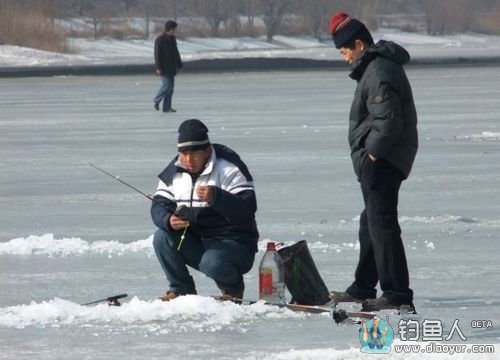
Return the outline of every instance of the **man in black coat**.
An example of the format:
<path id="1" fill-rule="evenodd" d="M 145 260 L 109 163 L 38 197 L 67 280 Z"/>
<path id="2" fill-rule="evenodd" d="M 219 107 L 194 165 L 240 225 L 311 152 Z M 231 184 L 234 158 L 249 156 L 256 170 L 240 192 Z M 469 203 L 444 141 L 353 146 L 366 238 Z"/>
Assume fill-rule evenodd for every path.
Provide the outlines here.
<path id="1" fill-rule="evenodd" d="M 178 69 L 181 69 L 183 65 L 178 49 L 175 34 L 176 36 L 177 22 L 170 20 L 165 23 L 165 32 L 156 38 L 154 51 L 156 74 L 161 77 L 162 85 L 153 100 L 154 104 L 154 107 L 158 112 L 160 103 L 163 99 L 163 112 L 177 112 L 172 107 L 172 99 L 175 83 L 175 78 Z"/>
<path id="2" fill-rule="evenodd" d="M 398 194 L 402 181 L 409 176 L 418 147 L 417 117 L 411 88 L 402 65 L 408 63 L 410 58 L 406 50 L 393 42 L 381 41 L 375 44 L 370 33 L 363 23 L 344 13 L 338 13 L 331 17 L 330 29 L 335 45 L 340 51 L 345 61 L 352 65 L 350 77 L 358 83 L 350 110 L 349 131 L 348 136 L 354 170 L 360 183 L 365 207 L 360 217 L 359 239 L 360 243 L 360 254 L 354 281 L 345 292 L 332 292 L 331 296 L 333 300 L 363 302 L 363 309 L 368 311 L 391 308 L 399 308 L 402 304 L 413 308 L 413 292 L 409 287 L 409 273 L 398 218 Z M 381 297 L 376 298 L 376 287 L 378 280 L 383 293 Z"/>

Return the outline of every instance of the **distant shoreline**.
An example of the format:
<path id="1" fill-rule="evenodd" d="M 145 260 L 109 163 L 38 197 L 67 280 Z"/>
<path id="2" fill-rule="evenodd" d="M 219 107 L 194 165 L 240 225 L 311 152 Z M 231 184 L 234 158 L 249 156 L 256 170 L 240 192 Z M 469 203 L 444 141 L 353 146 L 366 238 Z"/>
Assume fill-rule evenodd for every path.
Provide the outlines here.
<path id="1" fill-rule="evenodd" d="M 246 72 L 309 70 L 347 70 L 349 66 L 340 60 L 320 60 L 297 58 L 276 58 L 246 58 L 224 59 L 208 59 L 188 61 L 184 63 L 184 73 Z M 72 65 L 0 67 L 0 78 L 44 77 L 59 76 L 103 76 L 126 75 L 141 75 L 154 74 L 153 64 L 99 64 L 95 65 Z M 407 67 L 436 67 L 461 66 L 465 67 L 472 66 L 500 66 L 500 57 L 488 57 L 472 58 L 459 57 L 455 58 L 414 58 Z"/>

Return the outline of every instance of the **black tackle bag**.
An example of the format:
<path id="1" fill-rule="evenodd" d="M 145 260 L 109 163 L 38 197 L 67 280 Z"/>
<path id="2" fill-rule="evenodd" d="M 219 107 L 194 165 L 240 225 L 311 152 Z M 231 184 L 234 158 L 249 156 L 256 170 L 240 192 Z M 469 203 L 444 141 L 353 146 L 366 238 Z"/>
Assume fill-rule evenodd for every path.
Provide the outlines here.
<path id="1" fill-rule="evenodd" d="M 284 265 L 285 279 L 286 286 L 292 296 L 290 303 L 306 305 L 322 305 L 330 301 L 328 290 L 316 267 L 305 240 L 302 240 L 292 245 L 279 248 L 277 251 Z"/>

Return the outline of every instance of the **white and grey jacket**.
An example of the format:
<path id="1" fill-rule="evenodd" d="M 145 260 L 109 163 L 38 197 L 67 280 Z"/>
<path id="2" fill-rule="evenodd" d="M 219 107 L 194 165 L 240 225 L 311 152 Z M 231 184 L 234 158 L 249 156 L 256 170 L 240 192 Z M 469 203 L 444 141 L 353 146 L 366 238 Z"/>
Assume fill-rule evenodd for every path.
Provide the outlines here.
<path id="1" fill-rule="evenodd" d="M 253 250 L 257 251 L 258 232 L 255 219 L 255 213 L 257 209 L 256 199 L 252 176 L 238 154 L 224 145 L 212 144 L 212 154 L 203 172 L 198 176 L 191 174 L 180 165 L 177 155 L 159 175 L 159 184 L 153 198 L 151 213 L 152 219 L 156 226 L 166 231 L 173 231 L 169 224 L 169 218 L 174 212 L 178 206 L 184 205 L 189 208 L 188 217 L 190 224 L 189 231 L 202 240 L 232 239 L 248 246 Z M 195 190 L 199 185 L 213 186 L 214 192 L 214 201 L 210 204 L 200 200 L 197 196 Z"/>

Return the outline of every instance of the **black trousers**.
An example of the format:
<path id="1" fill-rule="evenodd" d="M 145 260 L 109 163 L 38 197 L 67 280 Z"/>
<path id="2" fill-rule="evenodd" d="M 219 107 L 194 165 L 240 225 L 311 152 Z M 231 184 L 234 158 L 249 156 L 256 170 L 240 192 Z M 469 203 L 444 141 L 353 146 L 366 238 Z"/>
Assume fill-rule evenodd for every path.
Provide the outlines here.
<path id="1" fill-rule="evenodd" d="M 361 165 L 360 180 L 365 208 L 361 214 L 359 231 L 360 251 L 359 261 L 355 273 L 355 282 L 345 291 L 356 298 L 376 298 L 376 284 L 379 280 L 384 297 L 388 298 L 392 303 L 401 304 L 407 304 L 413 302 L 413 292 L 409 287 L 409 275 L 404 247 L 401 237 L 401 231 L 398 220 L 398 194 L 404 176 L 398 169 L 384 159 L 378 159 L 375 163 L 366 157 Z"/>

